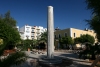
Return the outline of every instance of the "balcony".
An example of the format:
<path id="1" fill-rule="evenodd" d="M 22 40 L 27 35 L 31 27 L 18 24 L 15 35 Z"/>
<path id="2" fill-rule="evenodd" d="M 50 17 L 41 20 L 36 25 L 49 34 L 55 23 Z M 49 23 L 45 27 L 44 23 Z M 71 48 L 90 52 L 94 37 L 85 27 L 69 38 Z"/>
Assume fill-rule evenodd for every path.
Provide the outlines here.
<path id="1" fill-rule="evenodd" d="M 33 29 L 35 29 L 35 27 L 30 28 Z"/>
<path id="2" fill-rule="evenodd" d="M 20 31 L 21 34 L 24 34 L 24 32 Z"/>
<path id="3" fill-rule="evenodd" d="M 31 35 L 31 37 L 34 37 L 34 35 Z"/>
<path id="4" fill-rule="evenodd" d="M 37 32 L 37 34 L 40 34 L 40 32 Z"/>
<path id="5" fill-rule="evenodd" d="M 40 28 L 37 28 L 37 30 L 40 30 Z"/>
<path id="6" fill-rule="evenodd" d="M 33 31 L 31 31 L 31 33 L 36 33 Z"/>

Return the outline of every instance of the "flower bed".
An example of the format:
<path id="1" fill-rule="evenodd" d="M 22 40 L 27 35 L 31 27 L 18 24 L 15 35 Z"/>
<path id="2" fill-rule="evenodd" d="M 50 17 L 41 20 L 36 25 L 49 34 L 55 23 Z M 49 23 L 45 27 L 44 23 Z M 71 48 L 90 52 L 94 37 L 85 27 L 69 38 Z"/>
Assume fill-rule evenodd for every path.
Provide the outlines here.
<path id="1" fill-rule="evenodd" d="M 15 53 L 17 51 L 14 49 L 10 50 L 4 50 L 4 51 L 3 55 L 6 56 L 10 54 Z"/>

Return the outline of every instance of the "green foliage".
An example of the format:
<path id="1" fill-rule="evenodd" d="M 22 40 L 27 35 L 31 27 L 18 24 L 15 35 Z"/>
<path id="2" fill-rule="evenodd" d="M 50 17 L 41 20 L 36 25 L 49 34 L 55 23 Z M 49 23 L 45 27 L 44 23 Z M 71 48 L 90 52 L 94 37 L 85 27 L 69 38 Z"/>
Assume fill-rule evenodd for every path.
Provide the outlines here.
<path id="1" fill-rule="evenodd" d="M 84 43 L 88 42 L 92 44 L 96 41 L 95 40 L 93 36 L 86 34 L 87 35 L 82 35 L 82 36 L 74 39 L 74 42 L 77 43 Z"/>
<path id="2" fill-rule="evenodd" d="M 82 55 L 84 59 L 90 59 L 95 60 L 96 56 L 95 58 L 95 55 L 99 55 L 100 53 L 100 45 L 95 44 L 94 46 L 89 44 L 86 44 L 86 49 L 78 55 L 80 56 L 78 57 L 82 57 Z"/>
<path id="3" fill-rule="evenodd" d="M 16 30 L 5 23 L 4 21 L 0 20 L 0 38 L 3 39 L 4 43 L 9 43 L 7 44 L 11 43 L 9 44 L 14 44 L 18 42 L 20 40 L 20 36 L 17 30 Z"/>
<path id="4" fill-rule="evenodd" d="M 5 14 L 3 18 L 4 22 L 8 25 L 14 28 L 15 26 L 16 28 L 16 20 L 13 20 L 15 19 L 10 16 L 10 11 L 9 11 L 6 13 Z"/>
<path id="5" fill-rule="evenodd" d="M 32 49 L 35 48 L 38 43 L 38 40 L 32 40 L 26 39 L 28 40 L 21 40 L 21 44 L 17 44 L 17 47 L 23 50 L 27 50 L 28 48 Z"/>
<path id="6" fill-rule="evenodd" d="M 35 40 L 32 41 L 34 46 L 36 46 L 38 44 L 38 40 L 33 39 Z"/>
<path id="7" fill-rule="evenodd" d="M 3 39 L 4 43 L 11 44 L 15 44 L 20 40 L 20 36 L 18 31 L 16 29 L 15 31 L 16 24 L 16 20 L 13 19 L 10 15 L 10 11 L 9 11 L 3 16 L 2 14 L 0 17 L 1 17 L 0 20 L 0 38 Z"/>
<path id="8" fill-rule="evenodd" d="M 81 42 L 81 41 L 80 37 L 76 37 L 74 40 L 75 45 L 76 44 Z"/>
<path id="9" fill-rule="evenodd" d="M 32 44 L 32 40 L 26 39 L 28 40 L 24 40 L 24 44 L 28 44 L 28 45 Z"/>
<path id="10" fill-rule="evenodd" d="M 59 42 L 62 44 L 73 44 L 73 39 L 69 36 L 65 37 L 63 37 L 59 39 Z"/>
<path id="11" fill-rule="evenodd" d="M 0 66 L 3 67 L 11 67 L 13 65 L 18 65 L 24 62 L 25 60 L 26 62 L 27 57 L 25 53 L 23 52 L 18 51 L 18 52 L 13 53 L 6 57 L 7 58 L 1 59 L 0 60 Z M 7 45 L 3 44 L 4 45 L 0 45 L 0 56 L 2 56 Z"/>
<path id="12" fill-rule="evenodd" d="M 42 37 L 38 40 L 40 41 L 44 41 L 43 42 L 47 43 L 47 31 L 43 33 L 39 36 Z"/>
<path id="13" fill-rule="evenodd" d="M 4 17 L 2 16 L 0 16 L 0 38 L 3 39 L 3 43 L 4 44 L 0 45 L 0 57 L 3 55 L 5 49 L 6 50 L 8 47 L 9 45 L 11 49 L 12 44 L 14 46 L 16 44 L 20 41 L 20 37 L 19 32 L 15 29 L 16 23 L 16 21 L 10 16 L 10 12 L 7 12 Z M 2 67 L 11 67 L 12 65 L 19 64 L 22 62 L 23 62 L 27 59 L 25 59 L 26 57 L 25 53 L 21 52 L 17 51 L 19 52 L 16 52 L 12 54 L 11 54 L 5 58 L 3 59 L 0 58 L 0 65 Z"/>
<path id="14" fill-rule="evenodd" d="M 81 42 L 83 43 L 88 42 L 92 44 L 96 41 L 95 40 L 93 36 L 86 34 L 87 35 L 82 35 L 81 38 Z"/>
<path id="15" fill-rule="evenodd" d="M 17 65 L 21 64 L 22 63 L 26 60 L 26 56 L 25 53 L 21 52 L 18 52 L 14 53 L 8 56 L 8 57 L 1 60 L 0 61 L 0 66 L 3 67 L 11 67 L 11 66 L 16 64 Z"/>
<path id="16" fill-rule="evenodd" d="M 88 24 L 92 30 L 93 28 L 97 34 L 97 37 L 99 41 L 100 39 L 100 30 L 99 32 L 100 26 L 100 20 L 99 22 L 100 18 L 99 17 L 95 15 L 96 16 L 93 16 L 91 20 L 87 20 L 85 21 L 89 23 Z"/>
<path id="17" fill-rule="evenodd" d="M 99 32 L 100 26 L 100 0 L 86 0 L 87 6 L 87 8 L 92 10 L 93 17 L 89 20 L 86 20 L 87 23 L 88 21 L 88 25 L 89 25 L 91 29 L 95 30 L 95 31 L 97 34 L 98 41 L 100 41 L 100 30 Z"/>
<path id="18" fill-rule="evenodd" d="M 87 8 L 92 10 L 92 12 L 96 14 L 100 17 L 100 0 L 86 0 L 87 6 Z"/>
<path id="19" fill-rule="evenodd" d="M 97 30 L 96 32 L 95 30 L 96 34 L 98 32 L 100 33 L 99 29 L 97 28 L 100 28 L 99 24 L 100 26 L 100 24 L 98 20 L 99 20 L 99 17 L 97 16 L 93 16 L 91 20 L 86 20 L 90 26 L 90 28 Z"/>

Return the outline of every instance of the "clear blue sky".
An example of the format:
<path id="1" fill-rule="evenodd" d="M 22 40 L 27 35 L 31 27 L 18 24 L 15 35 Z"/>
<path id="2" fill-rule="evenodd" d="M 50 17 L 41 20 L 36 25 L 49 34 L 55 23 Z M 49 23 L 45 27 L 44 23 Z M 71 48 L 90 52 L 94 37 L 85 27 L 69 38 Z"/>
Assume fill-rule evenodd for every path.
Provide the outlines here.
<path id="1" fill-rule="evenodd" d="M 91 15 L 91 11 L 86 9 L 87 7 L 86 2 L 85 4 L 85 0 L 0 0 L 0 14 L 2 14 L 6 13 L 9 9 L 11 13 L 11 16 L 17 21 L 17 25 L 20 27 L 24 26 L 26 24 L 34 26 L 37 25 L 35 26 L 40 26 L 47 27 L 47 6 L 53 6 L 54 8 L 54 25 L 55 27 L 59 27 L 61 29 L 70 28 L 70 27 L 74 28 L 83 29 L 89 26 L 86 26 L 86 22 L 83 20 L 88 19 L 90 19 Z"/>

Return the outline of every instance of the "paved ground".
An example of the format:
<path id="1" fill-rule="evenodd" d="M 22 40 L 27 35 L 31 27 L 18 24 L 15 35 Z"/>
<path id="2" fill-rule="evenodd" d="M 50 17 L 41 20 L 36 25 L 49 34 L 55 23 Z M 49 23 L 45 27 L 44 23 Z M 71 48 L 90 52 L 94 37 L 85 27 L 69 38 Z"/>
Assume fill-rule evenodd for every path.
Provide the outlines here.
<path id="1" fill-rule="evenodd" d="M 71 66 L 69 67 L 88 67 L 92 64 L 90 63 L 86 60 L 78 59 L 78 55 L 76 54 L 64 52 L 55 52 L 54 55 L 55 56 L 59 57 L 68 58 L 73 60 L 74 64 Z M 45 54 L 33 54 L 30 52 L 26 51 L 26 53 L 28 56 L 28 57 L 27 61 L 23 64 L 17 67 L 36 67 L 34 65 L 36 64 L 32 65 L 31 65 L 30 61 L 34 59 L 35 58 L 40 58 L 46 56 L 47 53 L 45 51 Z M 15 67 L 17 66 L 12 66 Z"/>

